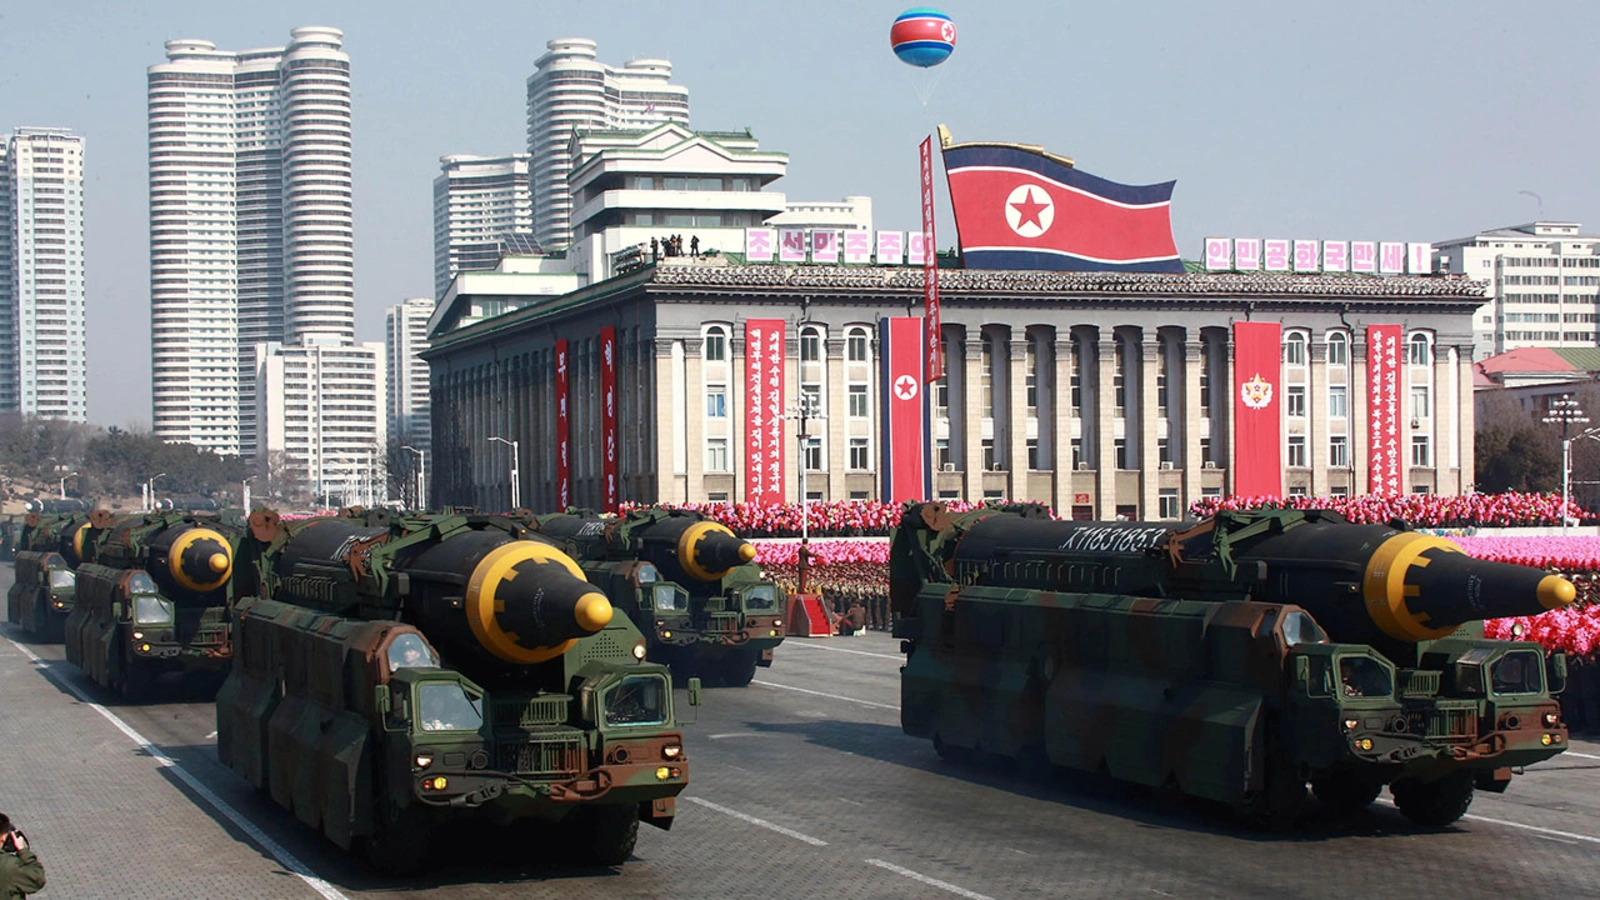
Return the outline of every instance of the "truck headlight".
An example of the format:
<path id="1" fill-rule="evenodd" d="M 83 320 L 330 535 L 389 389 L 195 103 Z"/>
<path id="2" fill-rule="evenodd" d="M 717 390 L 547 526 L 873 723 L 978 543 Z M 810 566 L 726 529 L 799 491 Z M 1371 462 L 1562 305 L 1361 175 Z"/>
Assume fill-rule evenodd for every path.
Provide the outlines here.
<path id="1" fill-rule="evenodd" d="M 1546 727 L 1555 727 L 1559 719 L 1558 713 L 1552 712 L 1546 712 L 1543 716 L 1543 722 Z"/>
<path id="2" fill-rule="evenodd" d="M 415 767 L 419 770 L 426 769 L 432 765 L 434 758 L 431 753 L 420 753 L 415 756 L 414 761 Z"/>
<path id="3" fill-rule="evenodd" d="M 662 754 L 664 758 L 669 760 L 678 758 L 682 754 L 682 749 L 681 745 L 675 744 L 669 744 L 662 747 Z"/>
<path id="4" fill-rule="evenodd" d="M 644 660 L 646 653 L 646 644 L 641 640 L 634 645 L 632 649 L 632 653 L 635 659 L 640 661 Z"/>

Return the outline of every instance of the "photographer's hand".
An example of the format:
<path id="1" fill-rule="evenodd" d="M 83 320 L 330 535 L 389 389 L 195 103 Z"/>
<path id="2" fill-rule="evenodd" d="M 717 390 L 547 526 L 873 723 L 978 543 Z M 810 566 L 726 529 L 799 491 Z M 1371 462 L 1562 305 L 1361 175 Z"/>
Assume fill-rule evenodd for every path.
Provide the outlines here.
<path id="1" fill-rule="evenodd" d="M 12 836 L 15 847 L 19 851 L 27 848 L 27 841 L 24 835 L 19 831 L 13 831 Z"/>

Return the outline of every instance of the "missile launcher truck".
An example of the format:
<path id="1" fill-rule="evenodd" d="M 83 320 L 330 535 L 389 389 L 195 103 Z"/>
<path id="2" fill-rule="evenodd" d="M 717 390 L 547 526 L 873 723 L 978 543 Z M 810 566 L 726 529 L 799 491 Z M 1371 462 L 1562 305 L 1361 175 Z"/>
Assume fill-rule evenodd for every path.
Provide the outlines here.
<path id="1" fill-rule="evenodd" d="M 226 672 L 231 660 L 230 584 L 240 532 L 219 523 L 213 514 L 153 513 L 116 517 L 102 509 L 90 514 L 87 525 L 74 532 L 79 563 L 76 569 L 76 602 L 65 622 L 66 659 L 86 672 L 97 684 L 117 691 L 132 703 L 148 699 L 157 678 L 167 671 L 217 679 Z"/>
<path id="2" fill-rule="evenodd" d="M 402 874 L 422 867 L 438 834 L 470 826 L 555 825 L 589 861 L 618 866 L 632 854 L 640 822 L 668 829 L 689 775 L 667 667 L 646 661 L 644 637 L 558 548 L 510 517 L 474 515 L 367 516 L 282 522 L 270 510 L 251 513 L 237 608 L 235 665 L 217 698 L 217 745 L 221 761 L 342 848 L 362 852 L 377 870 Z M 699 683 L 689 684 L 689 703 L 698 703 Z"/>
<path id="3" fill-rule="evenodd" d="M 14 561 L 14 579 L 7 595 L 7 621 L 18 625 L 39 640 L 55 642 L 63 640 L 65 619 L 74 606 L 76 577 L 74 570 L 59 553 L 52 551 L 25 551 L 18 552 Z"/>
<path id="4" fill-rule="evenodd" d="M 729 686 L 748 686 L 758 666 L 771 666 L 775 647 L 784 640 L 780 589 L 753 564 L 756 548 L 721 524 L 691 512 L 660 509 L 636 509 L 618 517 L 603 518 L 588 510 L 534 517 L 535 527 L 578 561 L 591 582 L 604 589 L 647 638 L 650 659 L 670 664 L 678 674 L 708 676 Z"/>
<path id="5" fill-rule="evenodd" d="M 1505 791 L 1515 770 L 1562 753 L 1569 737 L 1555 698 L 1566 682 L 1566 659 L 1529 642 L 1484 639 L 1483 619 L 1534 614 L 1574 602 L 1574 585 L 1540 570 L 1471 558 L 1446 539 L 1410 531 L 1404 524 L 1354 525 L 1332 511 L 1223 512 L 1193 525 L 1051 521 L 1037 508 L 1009 507 L 951 515 L 935 504 L 909 506 L 891 541 L 891 603 L 902 618 L 902 730 L 931 741 L 942 756 L 985 751 L 1036 766 L 1076 769 L 1220 802 L 1260 825 L 1284 827 L 1299 815 L 1307 782 L 1324 806 L 1348 810 L 1371 803 L 1386 785 L 1403 815 L 1424 826 L 1443 826 L 1464 816 L 1476 790 Z"/>

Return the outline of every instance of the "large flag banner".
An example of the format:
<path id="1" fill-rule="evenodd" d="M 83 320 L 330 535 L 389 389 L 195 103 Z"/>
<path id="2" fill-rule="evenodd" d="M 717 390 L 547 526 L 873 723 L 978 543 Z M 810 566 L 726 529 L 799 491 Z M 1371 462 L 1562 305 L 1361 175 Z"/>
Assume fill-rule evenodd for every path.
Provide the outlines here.
<path id="1" fill-rule="evenodd" d="M 894 317 L 880 319 L 881 368 L 880 372 L 882 423 L 880 439 L 881 451 L 881 501 L 889 503 L 932 499 L 932 475 L 930 461 L 931 436 L 929 432 L 928 391 L 924 387 L 923 320 L 917 317 Z"/>
<path id="2" fill-rule="evenodd" d="M 784 381 L 785 319 L 747 319 L 745 325 L 745 502 L 768 506 L 781 504 L 784 500 Z"/>
<path id="3" fill-rule="evenodd" d="M 566 339 L 558 339 L 555 343 L 556 438 L 557 461 L 557 490 L 559 511 L 564 511 L 571 505 L 569 441 L 570 437 L 568 343 Z"/>
<path id="4" fill-rule="evenodd" d="M 925 313 L 924 332 L 926 369 L 924 380 L 930 384 L 943 376 L 942 348 L 940 338 L 940 314 L 936 244 L 934 235 L 935 223 L 931 137 L 924 139 L 920 147 L 920 173 L 923 241 L 925 250 L 924 261 L 924 285 Z"/>
<path id="5" fill-rule="evenodd" d="M 1401 383 L 1400 346 L 1402 325 L 1372 325 L 1367 328 L 1368 419 L 1368 455 L 1369 469 L 1368 492 L 1374 494 L 1398 494 L 1403 491 L 1402 470 L 1402 448 L 1400 444 L 1400 413 Z"/>
<path id="6" fill-rule="evenodd" d="M 1173 182 L 1141 186 L 1122 185 L 1081 171 L 1062 158 L 1035 149 L 1004 143 L 947 144 L 943 156 L 961 250 L 967 268 L 1180 273 L 1184 271 L 1172 234 L 1169 213 Z"/>
<path id="7" fill-rule="evenodd" d="M 1278 323 L 1236 322 L 1234 326 L 1234 383 L 1236 390 L 1234 409 L 1235 467 L 1233 477 L 1233 494 L 1249 496 L 1282 494 L 1282 463 L 1280 415 L 1281 327 Z"/>
<path id="8" fill-rule="evenodd" d="M 615 360 L 616 330 L 612 325 L 600 328 L 602 408 L 602 472 L 604 484 L 604 509 L 608 512 L 616 512 L 618 505 L 617 421 L 616 412 L 616 371 Z"/>

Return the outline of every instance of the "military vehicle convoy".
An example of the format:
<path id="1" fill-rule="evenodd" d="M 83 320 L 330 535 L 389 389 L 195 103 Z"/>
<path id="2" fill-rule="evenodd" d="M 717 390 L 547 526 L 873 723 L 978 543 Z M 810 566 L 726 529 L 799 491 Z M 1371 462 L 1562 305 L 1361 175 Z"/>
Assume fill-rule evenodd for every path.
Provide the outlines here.
<path id="1" fill-rule="evenodd" d="M 576 562 L 522 523 L 501 516 L 435 515 L 389 518 L 386 514 L 283 522 L 267 510 L 252 513 L 240 565 L 234 666 L 217 697 L 217 747 L 221 761 L 343 849 L 359 849 L 381 872 L 409 872 L 422 867 L 439 835 L 473 824 L 553 823 L 588 860 L 619 865 L 631 855 L 640 821 L 668 829 L 689 771 L 674 713 L 669 669 L 646 660 L 645 637 L 589 582 Z M 690 704 L 698 702 L 698 681 L 690 683 Z"/>
<path id="2" fill-rule="evenodd" d="M 118 517 L 99 509 L 73 534 L 80 561 L 76 568 L 76 601 L 64 624 L 66 659 L 86 672 L 98 684 L 119 692 L 134 703 L 148 698 L 156 678 L 168 671 L 216 676 L 226 673 L 231 657 L 230 584 L 240 532 L 221 524 L 213 514 L 152 513 Z"/>
<path id="3" fill-rule="evenodd" d="M 75 571 L 58 552 L 50 551 L 25 551 L 15 554 L 13 582 L 7 594 L 7 622 L 18 625 L 41 641 L 62 641 L 64 622 L 74 605 L 75 585 Z"/>
<path id="4" fill-rule="evenodd" d="M 725 526 L 693 512 L 660 509 L 639 509 L 608 519 L 586 510 L 533 517 L 536 528 L 578 561 L 591 582 L 604 589 L 647 638 L 650 659 L 667 663 L 681 676 L 704 676 L 729 686 L 748 686 L 758 666 L 771 666 L 775 648 L 783 641 L 782 591 L 753 565 L 756 549 Z"/>
<path id="5" fill-rule="evenodd" d="M 1323 805 L 1345 809 L 1364 807 L 1387 785 L 1400 812 L 1422 826 L 1443 826 L 1465 815 L 1476 789 L 1504 792 L 1516 769 L 1564 751 L 1569 736 L 1554 697 L 1566 682 L 1565 657 L 1528 642 L 1483 639 L 1482 619 L 1536 614 L 1574 601 L 1574 585 L 1540 570 L 1470 558 L 1449 541 L 1392 525 L 1354 525 L 1331 511 L 1224 512 L 1197 524 L 1053 522 L 1038 508 L 1012 507 L 951 514 L 935 503 L 909 506 L 891 541 L 891 597 L 903 641 L 902 723 L 905 733 L 931 740 L 942 757 L 989 752 L 1039 768 L 1066 767 L 1219 802 L 1258 824 L 1282 828 L 1301 811 L 1307 782 Z"/>

